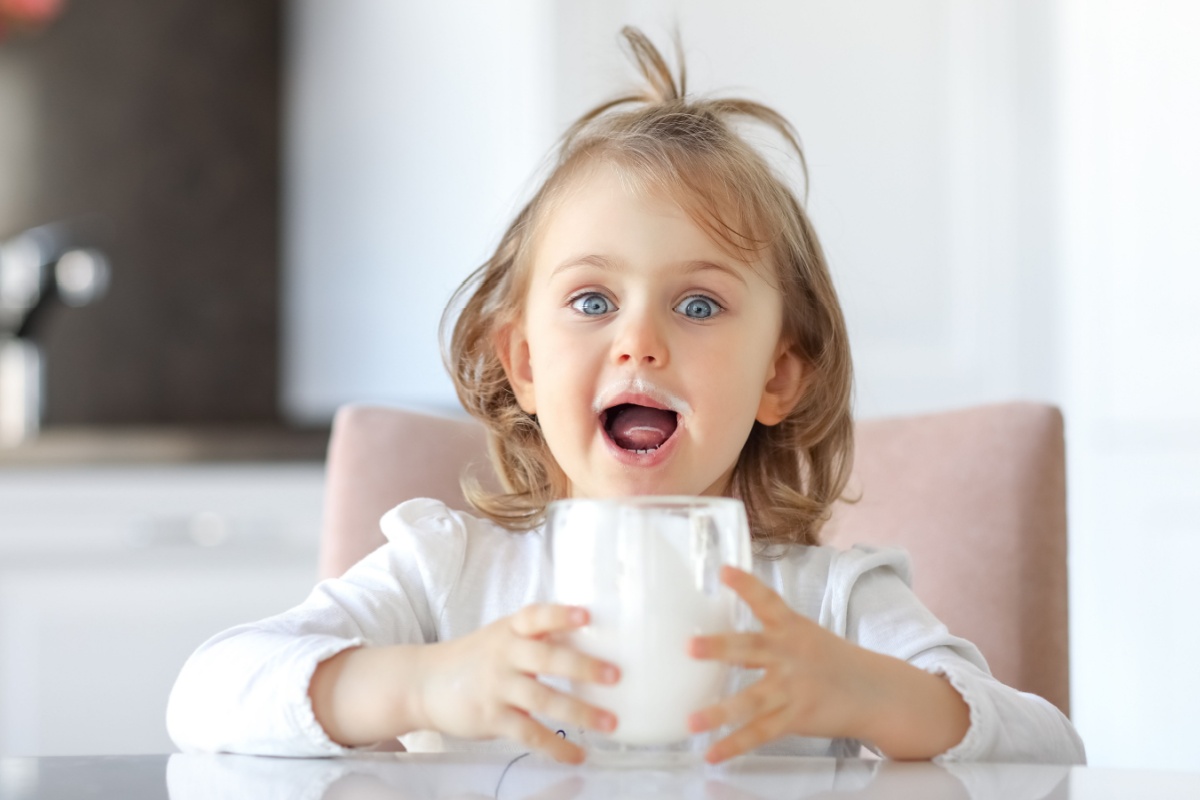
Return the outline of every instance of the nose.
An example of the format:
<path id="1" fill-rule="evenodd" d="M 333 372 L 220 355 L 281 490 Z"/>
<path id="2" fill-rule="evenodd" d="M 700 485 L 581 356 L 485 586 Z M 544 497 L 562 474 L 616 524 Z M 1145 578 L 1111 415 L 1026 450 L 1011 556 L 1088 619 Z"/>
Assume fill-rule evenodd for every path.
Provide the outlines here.
<path id="1" fill-rule="evenodd" d="M 650 310 L 632 310 L 627 308 L 622 311 L 622 318 L 613 343 L 613 360 L 618 365 L 650 366 L 663 367 L 667 365 L 669 357 L 669 348 L 665 328 L 666 322 L 660 319 Z"/>

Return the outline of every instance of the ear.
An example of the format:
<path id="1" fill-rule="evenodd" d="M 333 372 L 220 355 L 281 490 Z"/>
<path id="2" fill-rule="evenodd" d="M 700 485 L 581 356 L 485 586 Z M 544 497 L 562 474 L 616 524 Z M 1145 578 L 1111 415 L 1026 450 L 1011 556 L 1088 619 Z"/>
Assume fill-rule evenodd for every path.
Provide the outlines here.
<path id="1" fill-rule="evenodd" d="M 799 402 L 807 385 L 807 378 L 810 370 L 807 364 L 792 348 L 789 342 L 781 342 L 779 347 L 764 389 L 756 417 L 757 421 L 768 426 L 773 426 L 783 421 Z"/>
<path id="2" fill-rule="evenodd" d="M 523 325 L 519 322 L 514 322 L 503 327 L 496 333 L 493 344 L 518 403 L 522 410 L 531 415 L 536 414 L 534 383 L 528 341 L 524 333 Z"/>

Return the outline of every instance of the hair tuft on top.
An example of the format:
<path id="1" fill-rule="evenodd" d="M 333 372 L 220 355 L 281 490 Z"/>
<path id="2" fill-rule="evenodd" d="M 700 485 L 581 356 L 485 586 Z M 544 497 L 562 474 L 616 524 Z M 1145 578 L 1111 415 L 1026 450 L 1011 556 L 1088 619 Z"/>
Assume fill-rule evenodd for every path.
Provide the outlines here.
<path id="1" fill-rule="evenodd" d="M 631 26 L 624 26 L 621 33 L 639 69 L 646 81 L 648 90 L 646 98 L 649 102 L 665 102 L 683 100 L 686 96 L 686 69 L 682 53 L 682 46 L 677 33 L 674 40 L 679 74 L 677 83 L 661 53 L 641 31 Z"/>
<path id="2" fill-rule="evenodd" d="M 521 320 L 537 236 L 571 185 L 598 165 L 614 166 L 632 187 L 672 197 L 725 251 L 751 268 L 764 270 L 783 296 L 783 338 L 807 366 L 805 393 L 787 418 L 772 427 L 755 422 L 734 469 L 729 493 L 745 502 L 753 536 L 759 544 L 812 544 L 847 484 L 853 455 L 852 364 L 845 322 L 823 251 L 802 203 L 762 156 L 734 127 L 736 120 L 760 124 L 779 133 L 798 157 L 807 194 L 807 167 L 798 135 L 783 115 L 760 103 L 742 98 L 689 98 L 686 93 L 686 70 L 680 41 L 676 35 L 677 81 L 660 52 L 641 31 L 627 26 L 620 33 L 644 82 L 643 89 L 604 102 L 582 115 L 562 136 L 552 171 L 506 230 L 493 255 L 459 286 L 441 318 L 445 360 L 463 407 L 488 428 L 490 456 L 505 491 L 491 494 L 465 476 L 463 491 L 476 510 L 511 530 L 527 530 L 541 523 L 548 502 L 567 496 L 570 484 L 553 457 L 536 420 L 519 407 L 496 350 L 500 335 Z"/>

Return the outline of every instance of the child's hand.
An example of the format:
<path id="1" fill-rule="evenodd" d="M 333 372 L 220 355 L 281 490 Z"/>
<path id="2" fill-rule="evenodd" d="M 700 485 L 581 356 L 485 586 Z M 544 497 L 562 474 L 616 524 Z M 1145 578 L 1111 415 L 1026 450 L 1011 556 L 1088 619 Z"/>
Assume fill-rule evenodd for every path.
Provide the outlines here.
<path id="1" fill-rule="evenodd" d="M 762 632 L 696 637 L 691 642 L 691 656 L 765 670 L 760 680 L 722 702 L 693 714 L 688 723 L 693 732 L 707 731 L 728 723 L 742 726 L 712 747 L 705 758 L 712 763 L 722 761 L 786 735 L 832 738 L 848 737 L 871 741 L 892 758 L 929 758 L 960 742 L 969 725 L 968 708 L 948 682 L 900 660 L 869 651 L 842 638 L 792 610 L 781 597 L 750 573 L 726 566 L 722 571 L 722 581 L 740 595 L 764 626 Z"/>
<path id="2" fill-rule="evenodd" d="M 464 738 L 506 737 L 548 754 L 557 760 L 578 763 L 584 759 L 583 749 L 530 718 L 533 713 L 601 731 L 615 730 L 616 716 L 551 688 L 535 679 L 539 674 L 599 683 L 615 683 L 619 678 L 617 667 L 547 640 L 550 634 L 566 632 L 589 623 L 586 609 L 557 605 L 533 605 L 459 639 L 427 646 L 421 704 L 424 727 Z"/>
<path id="3" fill-rule="evenodd" d="M 720 703 L 691 715 L 688 726 L 695 732 L 711 730 L 727 723 L 743 726 L 714 745 L 705 758 L 714 763 L 742 754 L 767 742 L 791 734 L 832 738 L 852 735 L 861 730 L 864 715 L 870 710 L 872 687 L 865 681 L 855 652 L 861 649 L 792 610 L 783 599 L 750 573 L 726 566 L 721 573 L 721 581 L 738 593 L 762 623 L 763 631 L 693 638 L 689 653 L 694 657 L 766 670 L 760 680 Z"/>

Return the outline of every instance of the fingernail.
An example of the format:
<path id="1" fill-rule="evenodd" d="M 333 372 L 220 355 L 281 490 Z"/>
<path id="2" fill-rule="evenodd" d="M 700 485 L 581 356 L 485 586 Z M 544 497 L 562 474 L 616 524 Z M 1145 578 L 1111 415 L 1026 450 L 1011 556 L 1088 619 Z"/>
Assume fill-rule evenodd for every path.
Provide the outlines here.
<path id="1" fill-rule="evenodd" d="M 601 671 L 601 681 L 605 683 L 617 683 L 619 676 L 619 672 L 614 666 L 604 666 Z"/>
<path id="2" fill-rule="evenodd" d="M 689 641 L 689 651 L 692 656 L 700 657 L 705 655 L 705 644 L 703 640 L 698 638 L 694 638 Z"/>
<path id="3" fill-rule="evenodd" d="M 611 715 L 603 715 L 600 719 L 600 726 L 602 730 L 609 732 L 614 731 L 617 725 L 617 721 L 615 717 Z"/>
<path id="4" fill-rule="evenodd" d="M 705 726 L 705 721 L 704 716 L 700 713 L 695 713 L 690 716 L 688 720 L 688 728 L 693 732 L 700 732 L 704 730 Z"/>
<path id="5" fill-rule="evenodd" d="M 582 608 L 575 608 L 570 612 L 569 619 L 572 624 L 579 625 L 586 624 L 587 620 L 587 611 Z"/>

